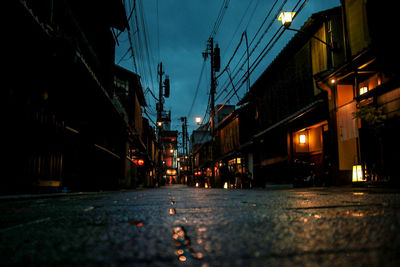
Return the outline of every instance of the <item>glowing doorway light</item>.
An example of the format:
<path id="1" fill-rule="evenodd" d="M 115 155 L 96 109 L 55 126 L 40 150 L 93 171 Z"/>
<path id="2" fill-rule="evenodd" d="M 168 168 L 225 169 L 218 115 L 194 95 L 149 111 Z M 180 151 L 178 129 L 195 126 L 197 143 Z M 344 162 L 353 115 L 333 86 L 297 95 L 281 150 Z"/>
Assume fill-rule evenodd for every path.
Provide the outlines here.
<path id="1" fill-rule="evenodd" d="M 305 144 L 306 142 L 306 135 L 304 134 L 300 134 L 299 137 L 299 143 L 301 144 Z"/>

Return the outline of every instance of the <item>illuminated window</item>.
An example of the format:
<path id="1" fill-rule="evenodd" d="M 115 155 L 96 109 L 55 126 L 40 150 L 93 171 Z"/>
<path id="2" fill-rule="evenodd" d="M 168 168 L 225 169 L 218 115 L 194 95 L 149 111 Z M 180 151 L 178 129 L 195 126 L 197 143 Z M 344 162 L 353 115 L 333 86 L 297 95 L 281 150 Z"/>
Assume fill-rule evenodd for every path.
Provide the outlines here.
<path id="1" fill-rule="evenodd" d="M 360 95 L 364 94 L 368 92 L 368 88 L 369 87 L 365 86 L 360 88 L 360 93 L 359 91 Z"/>
<path id="2" fill-rule="evenodd" d="M 299 137 L 299 143 L 301 144 L 305 144 L 306 142 L 306 135 L 304 134 L 300 134 Z"/>

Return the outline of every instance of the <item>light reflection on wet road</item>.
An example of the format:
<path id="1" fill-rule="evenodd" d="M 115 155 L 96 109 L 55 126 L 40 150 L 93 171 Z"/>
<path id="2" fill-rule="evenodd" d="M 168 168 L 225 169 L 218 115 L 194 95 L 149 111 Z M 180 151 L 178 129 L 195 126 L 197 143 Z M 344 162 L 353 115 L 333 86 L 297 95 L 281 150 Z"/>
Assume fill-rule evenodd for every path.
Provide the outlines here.
<path id="1" fill-rule="evenodd" d="M 285 266 L 302 265 L 335 266 L 351 265 L 358 266 L 400 266 L 400 193 L 392 191 L 343 188 L 317 189 L 255 190 L 233 190 L 194 188 L 179 185 L 155 189 L 64 197 L 49 199 L 37 199 L 0 202 L 0 259 L 2 264 L 49 264 L 74 265 L 161 266 L 182 265 L 205 266 Z"/>

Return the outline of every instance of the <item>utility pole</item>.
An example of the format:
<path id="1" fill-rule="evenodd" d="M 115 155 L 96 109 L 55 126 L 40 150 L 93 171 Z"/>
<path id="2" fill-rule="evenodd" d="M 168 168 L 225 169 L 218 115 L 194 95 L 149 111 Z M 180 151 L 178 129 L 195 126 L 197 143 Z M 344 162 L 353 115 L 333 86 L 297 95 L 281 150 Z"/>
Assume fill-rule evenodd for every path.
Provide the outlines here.
<path id="1" fill-rule="evenodd" d="M 162 172 L 163 168 L 162 157 L 161 153 L 163 152 L 162 136 L 163 124 L 164 123 L 163 116 L 163 109 L 164 97 L 168 98 L 170 94 L 170 85 L 169 78 L 167 75 L 163 83 L 163 75 L 164 75 L 162 63 L 161 61 L 158 66 L 159 84 L 159 94 L 158 103 L 156 108 L 157 110 L 157 118 L 158 136 L 158 140 L 160 148 L 160 150 L 158 156 L 159 173 L 158 178 L 161 183 L 162 179 Z M 164 95 L 163 93 L 163 87 L 165 90 Z"/>
<path id="2" fill-rule="evenodd" d="M 164 73 L 163 74 L 162 67 L 162 62 L 158 65 L 159 85 L 159 93 L 158 104 L 156 108 L 157 110 L 157 118 L 158 138 L 159 149 L 158 158 L 158 170 L 159 168 L 158 176 L 158 180 L 160 184 L 162 180 L 162 169 L 163 171 L 162 156 L 163 148 L 161 139 L 162 123 L 163 100 L 162 91 L 162 77 Z"/>
<path id="3" fill-rule="evenodd" d="M 188 145 L 189 135 L 188 137 L 187 124 L 187 119 L 185 116 L 185 155 L 188 156 L 189 149 Z"/>
<path id="4" fill-rule="evenodd" d="M 160 62 L 158 66 L 159 84 L 159 95 L 157 111 L 157 123 L 162 122 L 163 101 L 163 90 L 162 77 L 164 73 L 162 67 L 162 62 Z M 161 129 L 161 127 L 159 131 L 160 133 Z M 158 126 L 160 126 L 159 124 Z"/>
<path id="5" fill-rule="evenodd" d="M 182 123 L 182 153 L 183 155 L 187 155 L 187 147 L 186 143 L 187 137 L 187 118 L 185 117 L 181 117 L 180 119 Z"/>
<path id="6" fill-rule="evenodd" d="M 181 117 L 180 119 L 182 122 L 182 150 L 183 160 L 181 161 L 181 165 L 184 166 L 185 171 L 184 172 L 185 176 L 187 173 L 187 165 L 188 167 L 187 160 L 188 150 L 186 141 L 187 139 L 187 117 Z M 186 179 L 185 180 L 186 182 Z"/>
<path id="7" fill-rule="evenodd" d="M 220 70 L 220 50 L 217 44 L 214 49 L 214 41 L 212 37 L 208 40 L 207 49 L 203 54 L 203 56 L 206 57 L 210 54 L 211 72 L 211 77 L 210 94 L 211 102 L 210 100 L 211 109 L 210 124 L 211 146 L 211 150 L 212 172 L 212 177 L 211 184 L 214 188 L 215 184 L 215 179 L 214 156 L 214 139 L 215 117 L 215 104 L 216 82 L 216 77 L 215 73 Z"/>

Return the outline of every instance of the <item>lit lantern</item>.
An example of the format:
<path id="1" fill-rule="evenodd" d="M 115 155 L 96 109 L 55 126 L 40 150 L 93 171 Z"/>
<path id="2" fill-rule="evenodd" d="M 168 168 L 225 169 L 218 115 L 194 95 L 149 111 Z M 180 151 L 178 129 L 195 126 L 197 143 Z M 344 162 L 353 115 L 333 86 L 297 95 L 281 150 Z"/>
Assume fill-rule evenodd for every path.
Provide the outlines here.
<path id="1" fill-rule="evenodd" d="M 198 188 L 199 187 L 199 183 L 196 183 L 196 187 Z"/>
<path id="2" fill-rule="evenodd" d="M 144 160 L 142 159 L 138 159 L 137 161 L 137 165 L 142 166 L 144 165 Z"/>
<path id="3" fill-rule="evenodd" d="M 362 167 L 361 165 L 353 165 L 352 182 L 360 182 L 365 181 L 364 176 L 363 178 Z"/>
<path id="4" fill-rule="evenodd" d="M 209 187 L 207 182 L 206 184 L 205 182 L 205 188 L 208 188 Z"/>
<path id="5" fill-rule="evenodd" d="M 306 134 L 300 134 L 299 137 L 299 143 L 301 144 L 305 144 L 306 142 Z"/>
<path id="6" fill-rule="evenodd" d="M 295 15 L 295 12 L 281 12 L 280 16 L 278 18 L 279 21 L 281 21 L 283 26 L 288 27 L 290 26 L 292 22 Z"/>
<path id="7" fill-rule="evenodd" d="M 228 183 L 226 181 L 224 184 L 224 189 L 228 189 Z"/>

